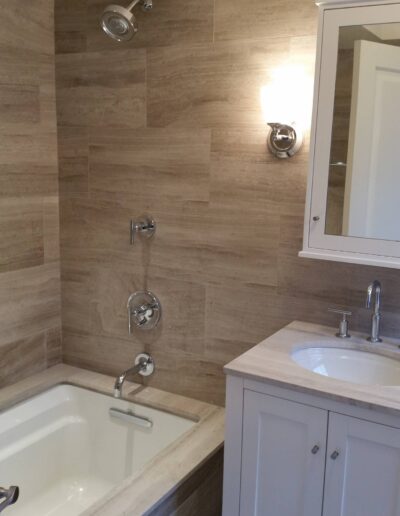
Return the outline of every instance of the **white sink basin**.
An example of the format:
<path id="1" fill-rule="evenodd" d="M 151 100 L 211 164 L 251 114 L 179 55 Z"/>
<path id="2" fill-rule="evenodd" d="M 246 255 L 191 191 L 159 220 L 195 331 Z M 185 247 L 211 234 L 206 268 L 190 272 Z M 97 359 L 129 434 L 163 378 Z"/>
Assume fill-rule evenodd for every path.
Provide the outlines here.
<path id="1" fill-rule="evenodd" d="M 325 347 L 311 347 L 294 351 L 291 358 L 300 366 L 315 373 L 325 376 L 360 384 L 391 386 L 400 386 L 400 361 L 384 356 L 373 353 L 365 352 L 353 349 L 344 349 Z"/>

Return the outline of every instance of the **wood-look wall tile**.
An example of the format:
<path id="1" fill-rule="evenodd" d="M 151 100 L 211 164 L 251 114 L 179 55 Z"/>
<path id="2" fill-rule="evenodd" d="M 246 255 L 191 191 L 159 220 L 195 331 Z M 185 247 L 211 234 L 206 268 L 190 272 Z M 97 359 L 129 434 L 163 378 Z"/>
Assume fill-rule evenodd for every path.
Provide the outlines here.
<path id="1" fill-rule="evenodd" d="M 62 260 L 73 261 L 78 268 L 81 264 L 83 268 L 89 264 L 95 266 L 100 263 L 107 264 L 115 264 L 115 259 L 130 263 L 136 250 L 130 244 L 130 219 L 142 213 L 142 209 L 136 210 L 132 204 L 123 205 L 117 202 L 70 196 L 61 200 L 61 238 Z"/>
<path id="2" fill-rule="evenodd" d="M 30 163 L 10 163 L 0 163 L 0 198 L 25 197 L 56 195 L 58 191 L 58 178 L 56 165 L 50 165 Z"/>
<path id="3" fill-rule="evenodd" d="M 54 4 L 55 14 L 55 49 L 57 54 L 62 53 L 70 53 L 85 52 L 87 45 L 87 36 L 86 32 L 88 19 L 88 9 L 87 0 L 55 0 Z"/>
<path id="4" fill-rule="evenodd" d="M 119 52 L 97 52 L 73 54 L 59 54 L 56 59 L 57 95 L 57 113 L 59 125 L 95 127 L 101 126 L 138 128 L 145 126 L 146 121 L 145 50 L 123 50 Z"/>
<path id="5" fill-rule="evenodd" d="M 205 313 L 205 306 L 206 292 L 205 285 L 187 281 L 178 280 L 172 275 L 167 278 L 158 276 L 157 271 L 147 279 L 152 291 L 155 291 L 162 304 L 163 312 L 162 323 L 160 329 L 160 339 L 155 343 L 160 350 L 170 350 L 177 355 L 181 352 L 190 353 L 201 356 L 204 351 Z"/>
<path id="6" fill-rule="evenodd" d="M 144 286 L 146 279 L 151 273 L 190 282 L 203 282 L 205 277 L 206 257 L 205 235 L 209 232 L 207 222 L 208 202 L 172 202 L 145 203 L 128 201 L 121 203 L 111 201 L 76 198 L 68 198 L 61 201 L 62 252 L 63 262 L 74 263 L 77 268 L 96 267 L 100 264 L 111 267 L 125 267 L 130 273 L 134 271 L 140 285 Z M 129 223 L 131 219 L 146 211 L 152 213 L 157 223 L 157 230 L 154 238 L 146 241 L 138 238 L 135 246 L 130 245 Z"/>
<path id="7" fill-rule="evenodd" d="M 204 243 L 209 230 L 207 222 L 208 210 L 208 202 L 179 202 L 161 199 L 156 203 L 141 199 L 121 202 L 70 197 L 61 201 L 62 255 L 64 260 L 75 262 L 77 267 L 88 265 L 95 267 L 99 264 L 115 267 L 119 265 L 135 271 L 137 277 L 143 279 L 148 276 L 149 272 L 190 282 L 203 282 L 205 277 L 206 255 L 207 248 Z M 146 212 L 151 212 L 157 223 L 156 236 L 148 241 L 138 238 L 135 246 L 130 245 L 130 219 Z"/>
<path id="8" fill-rule="evenodd" d="M 46 197 L 43 201 L 43 232 L 44 254 L 44 260 L 46 263 L 54 261 L 60 262 L 60 249 L 59 226 L 59 198 L 58 197 Z"/>
<path id="9" fill-rule="evenodd" d="M 0 345 L 0 351 L 2 358 L 0 372 L 0 388 L 2 388 L 43 370 L 47 368 L 46 343 L 46 333 L 40 333 L 8 344 Z"/>
<path id="10" fill-rule="evenodd" d="M 130 295 L 134 292 L 140 290 L 144 290 L 143 279 L 140 274 L 135 274 L 134 270 L 130 271 L 126 268 L 117 263 L 115 268 L 107 268 L 99 266 L 92 273 L 92 277 L 93 293 L 90 300 L 91 310 L 91 332 L 94 334 L 108 336 L 113 336 L 123 339 L 132 340 L 135 338 L 130 336 L 128 330 L 127 302 Z M 152 332 L 152 337 L 156 338 L 159 333 Z"/>
<path id="11" fill-rule="evenodd" d="M 247 126 L 263 122 L 260 101 L 260 88 L 269 82 L 270 72 L 289 56 L 290 40 L 277 38 L 256 41 L 220 43 L 216 44 L 181 47 L 162 47 L 148 50 L 148 71 L 147 120 L 150 127 L 180 126 L 185 127 L 216 127 Z"/>
<path id="12" fill-rule="evenodd" d="M 119 265 L 119 270 L 99 267 L 93 272 L 92 282 L 93 282 L 91 333 L 106 336 L 114 336 L 120 339 L 134 340 L 156 348 L 169 349 L 179 351 L 202 353 L 204 337 L 205 287 L 202 285 L 169 278 L 160 277 L 156 274 L 143 277 L 143 275 L 130 270 L 125 266 Z M 163 313 L 161 322 L 154 332 L 145 332 L 138 330 L 129 335 L 128 330 L 127 302 L 129 295 L 138 290 L 152 290 L 161 301 Z"/>
<path id="13" fill-rule="evenodd" d="M 98 198 L 125 200 L 154 200 L 156 190 L 161 202 L 187 201 L 207 201 L 209 197 L 209 176 L 211 131 L 202 129 L 194 131 L 159 129 L 148 129 L 141 131 L 114 130 L 111 135 L 109 129 L 91 131 L 89 164 L 90 168 L 90 193 Z"/>
<path id="14" fill-rule="evenodd" d="M 121 340 L 115 337 L 90 336 L 71 333 L 68 331 L 63 331 L 63 362 L 75 366 L 98 371 L 104 374 L 115 375 L 119 374 L 133 365 L 135 356 L 143 350 L 141 343 L 137 343 L 133 340 Z M 135 380 L 139 382 L 140 378 Z"/>
<path id="15" fill-rule="evenodd" d="M 245 284 L 259 284 L 277 286 L 277 257 L 279 234 L 279 207 L 275 182 L 275 172 L 271 163 L 271 158 L 266 149 L 266 130 L 264 126 L 256 127 L 213 130 L 211 179 L 210 186 L 210 207 L 208 219 L 209 230 L 207 240 L 209 247 L 208 264 L 207 268 L 209 281 L 224 281 L 228 279 L 236 279 Z"/>
<path id="16" fill-rule="evenodd" d="M 73 126 L 77 125 L 94 127 L 98 126 L 121 127 L 143 127 L 145 124 L 145 92 L 144 85 L 139 85 L 135 87 L 120 88 L 118 92 L 112 87 L 108 88 L 86 87 L 87 86 L 60 89 L 58 96 L 58 117 L 60 125 L 66 125 Z"/>
<path id="17" fill-rule="evenodd" d="M 213 0 L 204 0 L 200 3 L 196 0 L 170 0 L 154 2 L 153 11 L 144 14 L 139 7 L 134 10 L 134 14 L 137 19 L 139 30 L 133 39 L 123 44 L 133 50 L 143 47 L 150 47 L 176 45 L 186 45 L 196 43 L 213 41 Z M 112 50 L 119 51 L 119 43 L 106 36 L 101 29 L 99 21 L 104 8 L 109 4 L 108 0 L 88 0 L 89 14 L 88 12 L 87 45 L 89 51 L 106 50 Z"/>
<path id="18" fill-rule="evenodd" d="M 27 166 L 34 165 L 36 169 L 40 166 L 56 166 L 57 162 L 56 137 L 56 130 L 55 125 L 51 130 L 45 131 L 40 130 L 35 126 L 24 131 L 17 127 L 10 129 L 3 128 L 0 123 L 0 166 L 5 165 L 22 166 L 22 174 L 27 170 Z M 33 179 L 33 186 L 37 181 Z"/>
<path id="19" fill-rule="evenodd" d="M 0 47 L 6 55 L 9 51 L 17 50 L 22 53 L 31 52 L 47 54 L 54 54 L 54 15 L 53 0 L 31 0 L 24 10 L 21 11 L 21 4 L 17 1 L 9 1 L 2 3 L 1 14 L 2 30 L 0 36 Z"/>
<path id="20" fill-rule="evenodd" d="M 222 364 L 226 363 L 247 350 L 281 327 L 282 317 L 277 306 L 277 289 L 271 287 L 247 286 L 231 281 L 215 287 L 211 285 L 207 285 L 206 326 L 206 356 Z"/>
<path id="21" fill-rule="evenodd" d="M 0 11 L 1 32 L 0 37 L 1 75 L 0 84 L 0 261 L 0 344 L 2 356 L 2 367 L 0 373 L 0 387 L 21 379 L 48 367 L 47 344 L 54 348 L 50 354 L 52 363 L 59 352 L 50 344 L 49 331 L 61 326 L 60 309 L 59 251 L 58 238 L 58 182 L 55 101 L 54 62 L 54 13 L 52 0 L 33 0 L 22 5 L 18 0 L 4 1 Z"/>
<path id="22" fill-rule="evenodd" d="M 210 247 L 208 241 L 210 231 L 209 222 L 209 205 L 208 201 L 184 202 L 159 202 L 155 204 L 149 202 L 149 209 L 157 222 L 157 229 L 155 237 L 148 244 L 147 248 L 143 248 L 143 254 L 140 258 L 142 264 L 148 263 L 152 273 L 179 280 L 204 284 L 207 277 L 208 260 Z"/>
<path id="23" fill-rule="evenodd" d="M 125 88 L 143 85 L 145 79 L 146 53 L 144 49 L 133 51 L 122 47 L 118 53 L 104 51 L 96 52 L 79 53 L 74 55 L 56 55 L 56 67 L 57 89 L 80 87 L 98 87 L 100 94 L 102 88 L 114 90 L 118 93 L 118 88 Z"/>
<path id="24" fill-rule="evenodd" d="M 56 88 L 55 65 L 55 58 L 53 55 L 48 57 L 48 63 L 40 68 L 40 123 L 41 127 L 53 130 L 52 131 L 52 141 L 55 146 L 56 151 L 57 149 L 57 131 L 54 131 L 54 123 L 56 120 Z"/>
<path id="25" fill-rule="evenodd" d="M 206 345 L 206 356 L 224 364 L 243 353 L 294 320 L 301 320 L 315 323 L 328 324 L 334 327 L 337 325 L 337 316 L 328 312 L 328 308 L 332 306 L 332 300 L 317 297 L 305 298 L 292 293 L 282 294 L 280 288 L 262 287 L 258 286 L 245 288 L 237 283 L 232 282 L 224 285 L 223 288 L 207 287 Z M 219 324 L 213 324 L 216 319 Z"/>
<path id="26" fill-rule="evenodd" d="M 272 38 L 281 37 L 289 37 L 299 35 L 307 35 L 316 31 L 317 17 L 317 7 L 312 0 L 301 1 L 295 0 L 250 0 L 244 5 L 238 0 L 215 0 L 215 40 L 237 40 L 251 38 L 262 38 L 267 36 Z"/>
<path id="27" fill-rule="evenodd" d="M 88 214 L 87 216 L 89 202 L 84 196 L 83 198 L 78 196 L 79 197 L 60 197 L 60 244 L 62 252 L 68 248 L 72 249 L 86 246 L 88 243 Z"/>
<path id="28" fill-rule="evenodd" d="M 33 267 L 44 263 L 44 238 L 43 215 L 43 205 L 41 199 L 37 200 L 21 199 L 3 199 L 0 205 L 0 232 L 1 236 L 0 245 L 0 272 L 22 269 L 28 267 Z"/>
<path id="29" fill-rule="evenodd" d="M 41 74 L 44 73 L 44 68 L 48 65 L 50 61 L 54 61 L 54 56 L 49 55 L 36 52 L 30 49 L 19 49 L 10 45 L 9 43 L 0 44 L 0 52 L 2 63 L 2 72 L 1 79 L 3 84 L 17 84 L 21 86 L 32 85 L 40 86 L 41 82 Z M 2 33 L 0 40 L 3 35 Z"/>
<path id="30" fill-rule="evenodd" d="M 65 126 L 59 125 L 58 130 L 58 152 L 60 191 L 61 195 L 65 196 L 71 193 L 79 193 L 83 194 L 88 192 L 88 170 L 89 166 L 88 131 L 87 127 L 71 126 Z"/>
<path id="31" fill-rule="evenodd" d="M 155 350 L 152 354 L 154 358 L 157 369 L 157 373 L 144 381 L 145 384 L 160 389 L 175 393 L 202 400 L 219 405 L 223 405 L 225 401 L 225 376 L 223 373 L 222 365 L 215 362 L 214 358 L 207 358 L 197 355 L 171 353 L 170 351 Z"/>
<path id="32" fill-rule="evenodd" d="M 302 247 L 303 217 L 303 203 L 296 204 L 287 204 L 281 206 L 280 234 L 278 267 L 279 271 L 279 289 L 282 294 L 289 294 L 306 299 L 324 299 L 336 304 L 346 304 L 349 294 L 348 286 L 352 280 L 347 264 L 336 263 L 334 268 L 330 262 L 318 260 L 308 260 L 297 256 Z"/>
<path id="33" fill-rule="evenodd" d="M 214 284 L 218 284 L 228 279 L 247 285 L 263 285 L 276 286 L 278 282 L 278 268 L 279 204 L 270 201 L 261 206 L 250 205 L 243 202 L 238 206 L 215 203 L 210 203 L 208 240 L 209 250 L 207 257 L 207 275 L 208 281 Z"/>
<path id="34" fill-rule="evenodd" d="M 46 359 L 47 367 L 51 367 L 61 362 L 62 360 L 62 330 L 60 326 L 46 330 Z"/>
<path id="35" fill-rule="evenodd" d="M 0 83 L 0 103 L 1 123 L 4 124 L 16 123 L 27 124 L 37 124 L 40 119 L 39 86 L 35 85 L 3 84 Z"/>
<path id="36" fill-rule="evenodd" d="M 91 311 L 90 307 L 91 303 L 91 273 L 89 267 L 85 266 L 69 259 L 63 256 L 61 271 L 62 290 L 61 294 L 62 308 L 62 323 L 63 331 L 84 334 L 89 334 L 91 329 Z"/>
<path id="37" fill-rule="evenodd" d="M 41 266 L 28 268 L 0 274 L 0 318 L 2 322 L 0 330 L 0 345 L 6 344 L 35 335 L 46 330 L 60 325 L 60 288 L 59 267 L 57 263 L 52 263 Z"/>

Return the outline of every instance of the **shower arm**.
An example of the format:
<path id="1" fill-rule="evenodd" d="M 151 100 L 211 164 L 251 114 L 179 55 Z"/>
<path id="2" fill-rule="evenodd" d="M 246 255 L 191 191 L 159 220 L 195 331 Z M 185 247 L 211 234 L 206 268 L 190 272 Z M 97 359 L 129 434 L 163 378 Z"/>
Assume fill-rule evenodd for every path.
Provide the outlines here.
<path id="1" fill-rule="evenodd" d="M 129 11 L 130 11 L 139 3 L 140 3 L 141 0 L 134 0 L 125 8 Z"/>

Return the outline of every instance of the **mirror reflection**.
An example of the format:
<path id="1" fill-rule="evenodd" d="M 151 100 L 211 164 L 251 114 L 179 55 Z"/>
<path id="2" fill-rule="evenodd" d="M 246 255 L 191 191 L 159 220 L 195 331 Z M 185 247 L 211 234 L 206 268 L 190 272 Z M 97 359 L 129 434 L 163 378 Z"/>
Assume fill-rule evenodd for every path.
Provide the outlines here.
<path id="1" fill-rule="evenodd" d="M 338 58 L 330 159 L 325 234 L 400 241 L 400 166 L 398 158 L 400 147 L 400 23 L 382 24 L 341 27 L 339 33 Z"/>

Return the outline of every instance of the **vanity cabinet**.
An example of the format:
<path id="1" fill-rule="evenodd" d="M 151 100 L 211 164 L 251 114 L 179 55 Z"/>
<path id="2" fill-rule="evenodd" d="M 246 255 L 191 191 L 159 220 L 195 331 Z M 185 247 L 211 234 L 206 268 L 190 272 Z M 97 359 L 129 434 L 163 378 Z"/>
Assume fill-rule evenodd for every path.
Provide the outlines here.
<path id="1" fill-rule="evenodd" d="M 327 411 L 301 405 L 293 402 L 246 390 L 244 394 L 243 433 L 241 480 L 240 515 L 266 515 L 321 516 L 327 428 Z"/>
<path id="2" fill-rule="evenodd" d="M 382 416 L 371 411 L 304 394 L 297 393 L 258 382 L 228 376 L 226 426 L 223 516 L 400 516 L 400 418 Z M 355 411 L 361 417 L 354 417 L 348 414 Z"/>

